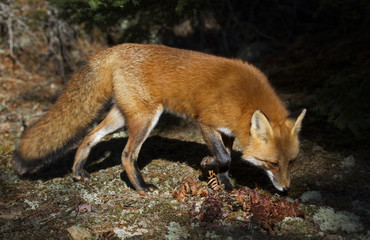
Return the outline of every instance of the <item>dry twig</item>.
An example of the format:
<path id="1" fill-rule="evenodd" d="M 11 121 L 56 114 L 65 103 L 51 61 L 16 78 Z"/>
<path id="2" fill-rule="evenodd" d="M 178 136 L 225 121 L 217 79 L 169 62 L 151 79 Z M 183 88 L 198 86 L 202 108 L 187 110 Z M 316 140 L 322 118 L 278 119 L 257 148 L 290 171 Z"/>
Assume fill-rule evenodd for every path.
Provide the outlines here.
<path id="1" fill-rule="evenodd" d="M 217 176 L 213 170 L 209 170 L 208 173 L 209 174 L 208 179 L 209 179 L 208 181 L 208 185 L 210 185 L 210 187 L 214 190 L 218 191 L 221 187 L 218 182 L 217 177 Z"/>

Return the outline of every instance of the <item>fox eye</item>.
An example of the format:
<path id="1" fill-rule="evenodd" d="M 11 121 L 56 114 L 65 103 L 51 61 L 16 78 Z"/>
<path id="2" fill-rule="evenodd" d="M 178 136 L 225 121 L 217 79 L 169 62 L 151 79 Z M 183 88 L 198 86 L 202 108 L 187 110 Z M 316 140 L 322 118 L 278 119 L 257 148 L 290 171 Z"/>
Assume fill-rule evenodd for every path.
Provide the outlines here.
<path id="1" fill-rule="evenodd" d="M 271 162 L 271 163 L 274 167 L 278 167 L 278 163 Z"/>

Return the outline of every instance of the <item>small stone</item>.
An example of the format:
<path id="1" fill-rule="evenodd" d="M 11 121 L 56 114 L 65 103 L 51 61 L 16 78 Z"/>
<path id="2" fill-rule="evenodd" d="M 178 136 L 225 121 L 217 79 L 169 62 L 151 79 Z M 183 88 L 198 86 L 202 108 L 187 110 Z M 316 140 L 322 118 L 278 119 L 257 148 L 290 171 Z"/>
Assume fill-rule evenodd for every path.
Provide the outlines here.
<path id="1" fill-rule="evenodd" d="M 75 240 L 79 240 L 92 239 L 93 237 L 91 233 L 87 229 L 80 227 L 76 226 L 73 226 L 66 229 L 69 233 L 72 239 Z"/>
<path id="2" fill-rule="evenodd" d="M 352 155 L 348 156 L 349 157 L 343 159 L 342 164 L 341 162 L 342 167 L 349 168 L 354 166 L 355 164 L 355 159 L 353 155 Z"/>
<path id="3" fill-rule="evenodd" d="M 304 193 L 303 193 L 301 197 L 302 202 L 317 202 L 321 201 L 322 197 L 320 192 L 318 191 L 308 191 Z"/>

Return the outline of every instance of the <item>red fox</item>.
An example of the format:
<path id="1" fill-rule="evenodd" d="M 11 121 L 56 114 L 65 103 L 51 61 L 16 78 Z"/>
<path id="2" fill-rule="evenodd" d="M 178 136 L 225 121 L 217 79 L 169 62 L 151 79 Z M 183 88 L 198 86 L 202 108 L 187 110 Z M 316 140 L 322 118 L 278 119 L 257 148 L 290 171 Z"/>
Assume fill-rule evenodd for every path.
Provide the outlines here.
<path id="1" fill-rule="evenodd" d="M 72 76 L 65 89 L 51 110 L 24 133 L 15 154 L 15 168 L 19 174 L 30 172 L 62 154 L 81 138 L 106 103 L 112 100 L 113 106 L 103 121 L 84 138 L 76 153 L 73 168 L 73 177 L 77 180 L 88 180 L 89 174 L 82 168 L 90 151 L 104 136 L 126 125 L 129 138 L 121 156 L 124 168 L 130 181 L 136 190 L 140 192 L 156 190 L 155 186 L 144 181 L 137 164 L 138 154 L 143 143 L 157 122 L 162 112 L 167 111 L 195 120 L 213 157 L 203 161 L 201 165 L 206 168 L 216 170 L 219 182 L 228 190 L 234 188 L 229 179 L 230 154 L 235 137 L 243 147 L 243 159 L 265 170 L 275 187 L 282 192 L 290 187 L 289 165 L 299 152 L 298 135 L 306 110 L 295 120 L 288 118 L 288 112 L 263 73 L 251 64 L 237 60 L 228 59 L 194 51 L 184 50 L 158 45 L 123 44 L 98 52 L 83 67 Z"/>

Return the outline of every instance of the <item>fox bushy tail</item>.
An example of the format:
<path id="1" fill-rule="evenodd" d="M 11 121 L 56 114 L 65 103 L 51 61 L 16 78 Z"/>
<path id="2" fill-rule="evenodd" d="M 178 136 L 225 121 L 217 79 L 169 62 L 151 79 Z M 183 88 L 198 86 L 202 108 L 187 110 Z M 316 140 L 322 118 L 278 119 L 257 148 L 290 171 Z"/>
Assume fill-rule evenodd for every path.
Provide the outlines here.
<path id="1" fill-rule="evenodd" d="M 66 88 L 60 96 L 55 104 L 43 118 L 38 121 L 24 133 L 18 148 L 15 153 L 15 169 L 21 174 L 31 171 L 51 160 L 61 156 L 84 135 L 89 126 L 95 119 L 105 104 L 110 100 L 112 91 L 111 76 L 105 67 L 101 67 L 101 64 L 98 64 L 93 61 L 89 61 L 83 68 L 76 72 L 68 82 Z"/>

